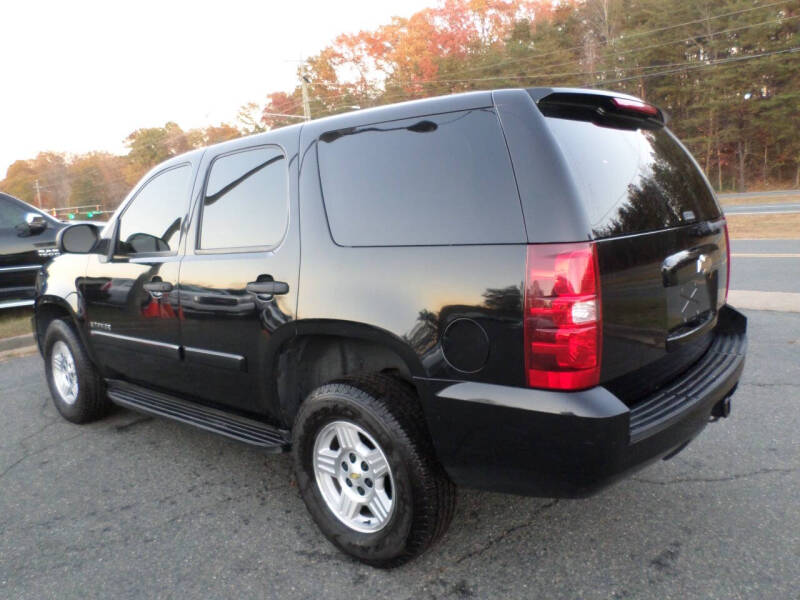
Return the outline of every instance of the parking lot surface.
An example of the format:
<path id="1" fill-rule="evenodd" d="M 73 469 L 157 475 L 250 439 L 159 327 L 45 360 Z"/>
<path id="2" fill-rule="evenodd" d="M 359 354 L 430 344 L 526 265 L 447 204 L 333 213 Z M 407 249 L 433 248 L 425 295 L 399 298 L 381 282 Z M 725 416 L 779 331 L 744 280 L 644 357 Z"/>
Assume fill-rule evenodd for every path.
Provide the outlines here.
<path id="1" fill-rule="evenodd" d="M 263 598 L 519 598 L 539 595 L 550 598 L 797 598 L 800 575 L 800 402 L 800 314 L 750 312 L 750 353 L 730 419 L 712 425 L 678 457 L 652 466 L 590 499 L 557 501 L 462 490 L 452 527 L 441 543 L 413 563 L 392 571 L 374 570 L 342 556 L 317 532 L 294 486 L 288 455 L 269 456 L 193 428 L 120 410 L 104 421 L 80 427 L 62 421 L 51 404 L 39 355 L 0 362 L 0 593 L 1 598 Z"/>

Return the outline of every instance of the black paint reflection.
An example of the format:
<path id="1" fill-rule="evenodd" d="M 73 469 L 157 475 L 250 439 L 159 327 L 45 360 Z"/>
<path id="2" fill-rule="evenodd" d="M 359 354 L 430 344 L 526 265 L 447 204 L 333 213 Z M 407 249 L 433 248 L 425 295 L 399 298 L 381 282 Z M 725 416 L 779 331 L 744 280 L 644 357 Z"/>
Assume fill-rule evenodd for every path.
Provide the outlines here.
<path id="1" fill-rule="evenodd" d="M 579 183 L 584 189 L 583 195 L 594 237 L 603 238 L 664 229 L 717 218 L 719 211 L 711 191 L 698 168 L 689 155 L 667 129 L 647 130 L 630 130 L 601 127 L 589 122 L 547 117 L 548 124 L 565 153 Z"/>
<path id="2" fill-rule="evenodd" d="M 523 371 L 523 348 L 521 323 L 522 307 L 522 292 L 520 286 L 511 285 L 503 288 L 487 288 L 482 295 L 484 302 L 479 305 L 444 305 L 438 312 L 427 309 L 420 310 L 414 327 L 403 338 L 418 354 L 427 373 L 433 378 L 456 379 L 463 378 L 466 372 L 453 366 L 459 362 L 453 359 L 482 346 L 490 341 L 494 355 L 486 357 L 489 361 L 479 368 L 473 379 L 491 381 L 499 377 L 513 380 L 521 378 Z M 444 335 L 450 325 L 461 320 L 467 320 L 475 324 L 466 335 L 459 338 L 456 344 L 448 346 Z"/>

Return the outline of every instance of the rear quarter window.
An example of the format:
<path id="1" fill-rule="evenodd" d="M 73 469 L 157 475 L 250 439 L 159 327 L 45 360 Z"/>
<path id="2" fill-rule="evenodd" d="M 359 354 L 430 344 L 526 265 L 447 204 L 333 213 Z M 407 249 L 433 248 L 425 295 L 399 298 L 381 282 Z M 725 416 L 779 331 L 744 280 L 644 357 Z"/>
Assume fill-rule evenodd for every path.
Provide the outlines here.
<path id="1" fill-rule="evenodd" d="M 327 132 L 321 136 L 317 145 L 324 202 L 332 236 L 337 244 L 345 246 L 386 246 L 525 243 L 526 237 L 520 203 L 509 155 L 497 116 L 493 110 L 487 108 L 434 115 Z"/>

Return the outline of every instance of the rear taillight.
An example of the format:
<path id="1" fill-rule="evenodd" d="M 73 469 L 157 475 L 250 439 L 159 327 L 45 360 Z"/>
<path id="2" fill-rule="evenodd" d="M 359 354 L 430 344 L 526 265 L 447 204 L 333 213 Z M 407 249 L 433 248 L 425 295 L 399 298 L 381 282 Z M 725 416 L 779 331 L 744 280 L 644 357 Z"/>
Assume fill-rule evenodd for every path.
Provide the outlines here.
<path id="1" fill-rule="evenodd" d="M 654 106 L 638 100 L 615 97 L 611 99 L 615 107 L 621 110 L 654 117 L 658 116 L 658 108 Z"/>
<path id="2" fill-rule="evenodd" d="M 525 361 L 527 382 L 530 387 L 565 390 L 575 390 L 591 387 L 599 383 L 602 337 L 599 276 L 595 243 L 583 243 L 528 245 L 527 257 L 524 310 Z"/>
<path id="3" fill-rule="evenodd" d="M 731 261 L 730 242 L 727 224 L 726 220 L 724 223 L 724 230 L 726 249 L 726 278 L 725 299 L 725 303 L 727 303 L 728 295 L 730 284 L 730 265 Z"/>

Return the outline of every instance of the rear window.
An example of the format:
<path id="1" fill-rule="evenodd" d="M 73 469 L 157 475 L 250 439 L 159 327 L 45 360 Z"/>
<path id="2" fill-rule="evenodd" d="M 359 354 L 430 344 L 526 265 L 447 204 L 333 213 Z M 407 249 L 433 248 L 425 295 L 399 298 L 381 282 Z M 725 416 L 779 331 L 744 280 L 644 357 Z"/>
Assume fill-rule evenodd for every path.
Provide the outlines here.
<path id="1" fill-rule="evenodd" d="M 320 137 L 318 151 L 323 196 L 332 236 L 337 244 L 345 246 L 384 246 L 524 243 L 526 239 L 519 198 L 509 156 L 496 113 L 490 109 L 478 109 L 415 118 L 327 132 Z"/>
<path id="2" fill-rule="evenodd" d="M 584 186 L 587 209 L 594 237 L 599 238 L 650 231 L 679 226 L 697 221 L 716 219 L 720 214 L 712 192 L 693 160 L 673 135 L 664 127 L 653 129 L 620 129 L 601 126 L 590 122 L 547 116 L 546 120 L 577 178 L 579 184 Z"/>

